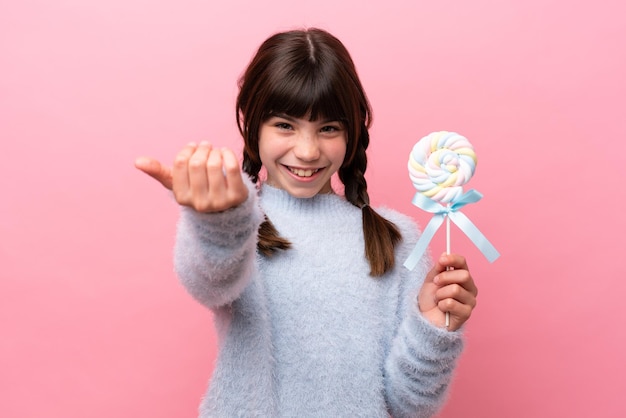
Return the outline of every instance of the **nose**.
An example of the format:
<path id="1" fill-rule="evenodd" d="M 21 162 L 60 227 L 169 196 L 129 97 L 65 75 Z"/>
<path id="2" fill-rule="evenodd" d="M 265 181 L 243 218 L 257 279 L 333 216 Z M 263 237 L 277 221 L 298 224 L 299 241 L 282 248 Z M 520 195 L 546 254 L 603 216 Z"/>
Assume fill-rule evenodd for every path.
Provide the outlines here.
<path id="1" fill-rule="evenodd" d="M 320 151 L 318 142 L 318 138 L 314 135 L 304 133 L 298 137 L 294 146 L 294 153 L 296 157 L 300 160 L 308 162 L 316 160 L 320 158 Z"/>

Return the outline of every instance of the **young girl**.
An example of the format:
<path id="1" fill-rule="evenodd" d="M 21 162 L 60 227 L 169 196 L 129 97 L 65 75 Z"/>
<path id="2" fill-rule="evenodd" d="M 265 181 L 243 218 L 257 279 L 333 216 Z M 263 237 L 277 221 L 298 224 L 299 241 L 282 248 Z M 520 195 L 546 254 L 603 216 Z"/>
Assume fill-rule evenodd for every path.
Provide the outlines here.
<path id="1" fill-rule="evenodd" d="M 175 248 L 175 269 L 185 287 L 197 300 L 212 310 L 219 336 L 219 353 L 209 388 L 200 406 L 200 417 L 305 417 L 421 417 L 433 415 L 443 403 L 463 343 L 459 329 L 470 316 L 476 302 L 477 289 L 462 256 L 442 255 L 432 266 L 425 257 L 412 272 L 402 266 L 420 234 L 410 218 L 391 210 L 370 208 L 365 177 L 371 110 L 350 56 L 340 41 L 325 31 L 312 29 L 276 34 L 262 44 L 241 79 L 237 105 L 238 125 L 245 142 L 242 172 L 234 152 L 204 142 L 186 145 L 178 154 L 171 169 L 150 158 L 139 158 L 135 165 L 171 190 L 182 208 Z M 335 194 L 330 182 L 335 172 L 345 187 L 343 195 Z M 445 311 L 450 313 L 450 325 L 445 329 Z"/>

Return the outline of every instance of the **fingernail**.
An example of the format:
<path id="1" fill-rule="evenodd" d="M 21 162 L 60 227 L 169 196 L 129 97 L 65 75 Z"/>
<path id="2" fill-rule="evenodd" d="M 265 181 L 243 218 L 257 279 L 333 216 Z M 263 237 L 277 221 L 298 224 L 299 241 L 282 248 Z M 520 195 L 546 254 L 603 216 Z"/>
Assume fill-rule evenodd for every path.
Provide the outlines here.
<path id="1" fill-rule="evenodd" d="M 433 278 L 433 283 L 438 284 L 438 283 L 440 280 L 439 276 L 438 275 Z"/>

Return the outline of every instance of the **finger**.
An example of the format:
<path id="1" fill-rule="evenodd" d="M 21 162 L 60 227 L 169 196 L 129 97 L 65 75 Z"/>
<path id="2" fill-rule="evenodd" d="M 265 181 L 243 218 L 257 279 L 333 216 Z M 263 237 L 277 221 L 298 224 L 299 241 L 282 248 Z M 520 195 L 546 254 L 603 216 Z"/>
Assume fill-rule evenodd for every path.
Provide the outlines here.
<path id="1" fill-rule="evenodd" d="M 189 161 L 198 146 L 194 143 L 190 143 L 182 149 L 177 155 L 175 159 L 172 171 L 173 175 L 173 188 L 174 194 L 178 202 L 182 204 L 188 204 L 190 200 Z"/>
<path id="2" fill-rule="evenodd" d="M 208 158 L 205 163 L 206 171 L 210 186 L 209 190 L 211 201 L 219 206 L 223 203 L 226 193 L 226 180 L 223 168 L 222 153 L 220 149 L 214 149 L 208 156 Z"/>
<path id="3" fill-rule="evenodd" d="M 449 254 L 443 253 L 437 261 L 437 264 L 442 267 L 443 270 L 450 269 L 463 269 L 468 270 L 468 266 L 466 260 L 463 256 L 456 254 Z"/>
<path id="4" fill-rule="evenodd" d="M 425 282 L 432 281 L 435 276 L 439 273 L 448 269 L 448 265 L 450 264 L 451 260 L 449 260 L 450 255 L 444 252 L 436 259 L 434 265 L 431 270 L 427 275 L 425 279 Z"/>
<path id="5" fill-rule="evenodd" d="M 212 150 L 212 146 L 207 142 L 203 141 L 198 146 L 189 160 L 189 182 L 191 195 L 195 208 L 202 211 L 208 199 L 210 184 L 206 167 L 207 160 Z"/>
<path id="6" fill-rule="evenodd" d="M 248 190 L 243 181 L 242 174 L 238 159 L 232 151 L 227 148 L 222 148 L 222 155 L 223 167 L 226 178 L 226 185 L 229 197 L 233 204 L 237 205 L 244 202 L 248 196 Z"/>
<path id="7" fill-rule="evenodd" d="M 473 310 L 471 306 L 463 304 L 454 299 L 444 299 L 438 303 L 438 308 L 443 312 L 448 312 L 450 316 L 450 323 L 448 327 L 447 327 L 449 331 L 454 331 L 460 328 L 470 317 Z"/>
<path id="8" fill-rule="evenodd" d="M 135 167 L 161 183 L 166 189 L 172 190 L 172 169 L 168 167 L 164 166 L 158 161 L 152 158 L 148 157 L 140 157 L 135 160 Z"/>
<path id="9" fill-rule="evenodd" d="M 223 173 L 225 174 L 228 187 L 243 185 L 243 182 L 241 176 L 241 171 L 238 160 L 233 151 L 227 148 L 221 148 L 221 155 L 223 167 Z"/>
<path id="10" fill-rule="evenodd" d="M 477 295 L 478 290 L 472 277 L 469 271 L 465 269 L 458 269 L 454 270 L 450 270 L 441 272 L 436 275 L 433 280 L 434 283 L 439 286 L 442 287 L 455 284 L 462 287 L 474 295 Z"/>
<path id="11" fill-rule="evenodd" d="M 466 289 L 458 284 L 451 284 L 446 286 L 442 287 L 436 291 L 434 298 L 437 304 L 442 301 L 448 299 L 455 300 L 464 305 L 467 305 L 473 308 L 476 306 L 476 295 Z"/>

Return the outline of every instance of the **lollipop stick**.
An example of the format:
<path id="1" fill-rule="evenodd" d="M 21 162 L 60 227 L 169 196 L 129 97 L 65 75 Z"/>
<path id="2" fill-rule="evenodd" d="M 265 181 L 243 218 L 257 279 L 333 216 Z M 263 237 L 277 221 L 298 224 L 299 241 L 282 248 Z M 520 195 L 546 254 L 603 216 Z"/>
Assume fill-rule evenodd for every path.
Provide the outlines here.
<path id="1" fill-rule="evenodd" d="M 451 253 L 451 245 L 450 240 L 451 242 L 450 233 L 450 217 L 446 215 L 446 251 L 448 255 Z M 448 202 L 448 207 L 450 207 L 450 205 Z"/>
<path id="2" fill-rule="evenodd" d="M 446 215 L 446 253 L 449 255 L 451 252 L 450 225 L 450 217 Z M 450 325 L 450 316 L 449 312 L 445 312 L 445 325 L 447 329 Z M 451 270 L 448 266 L 446 270 Z M 450 205 L 448 202 L 448 207 L 449 209 Z"/>

